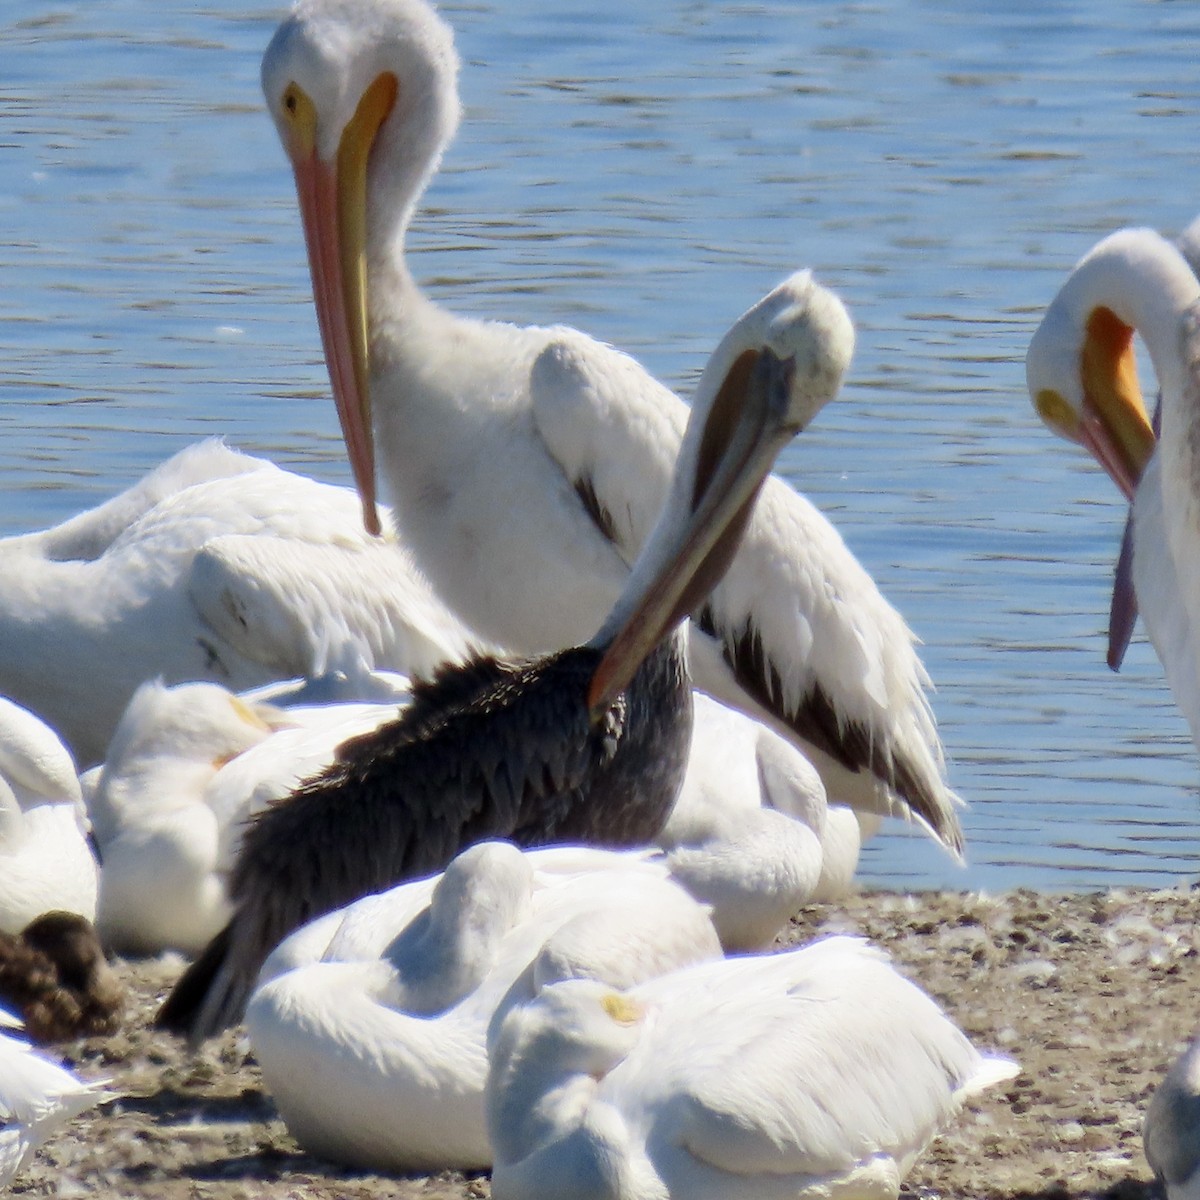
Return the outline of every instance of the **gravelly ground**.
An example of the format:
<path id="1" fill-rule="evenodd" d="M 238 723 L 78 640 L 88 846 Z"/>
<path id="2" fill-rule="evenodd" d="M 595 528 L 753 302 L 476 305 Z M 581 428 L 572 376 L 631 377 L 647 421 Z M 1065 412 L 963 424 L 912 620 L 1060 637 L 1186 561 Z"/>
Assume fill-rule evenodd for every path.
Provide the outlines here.
<path id="1" fill-rule="evenodd" d="M 1141 1151 L 1140 1124 L 1148 1095 L 1197 1022 L 1199 890 L 1114 892 L 1064 897 L 1023 892 L 996 896 L 936 892 L 912 897 L 875 893 L 801 915 L 786 940 L 802 941 L 818 932 L 860 932 L 888 948 L 898 965 L 939 999 L 980 1046 L 1001 1049 L 1021 1060 L 1023 1074 L 967 1111 L 916 1165 L 906 1187 L 921 1197 L 1065 1197 L 1107 1195 L 1136 1200 L 1156 1192 Z M 59 1047 L 85 1076 L 109 1076 L 122 1097 L 78 1120 L 48 1145 L 12 1189 L 16 1195 L 182 1198 L 343 1200 L 487 1197 L 488 1181 L 454 1174 L 406 1179 L 344 1171 L 298 1152 L 274 1110 L 242 1041 L 234 1033 L 193 1059 L 169 1038 L 149 1030 L 149 1019 L 181 965 L 161 960 L 121 966 L 133 994 L 125 1033 Z"/>

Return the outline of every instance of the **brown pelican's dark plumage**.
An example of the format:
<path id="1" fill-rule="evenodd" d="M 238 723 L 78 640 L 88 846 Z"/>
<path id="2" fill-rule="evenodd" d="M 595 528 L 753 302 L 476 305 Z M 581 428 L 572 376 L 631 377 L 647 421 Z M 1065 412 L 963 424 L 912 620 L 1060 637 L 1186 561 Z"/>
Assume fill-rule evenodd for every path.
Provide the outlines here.
<path id="1" fill-rule="evenodd" d="M 0 935 L 0 1007 L 20 1016 L 30 1040 L 42 1043 L 115 1032 L 124 1003 L 124 992 L 105 956 L 92 924 L 79 914 L 55 911 L 36 918 L 18 935 Z"/>
<path id="2" fill-rule="evenodd" d="M 714 353 L 700 384 L 668 503 L 615 608 L 591 643 L 526 661 L 485 660 L 443 668 L 433 681 L 417 686 L 412 705 L 396 721 L 343 745 L 335 764 L 256 819 L 245 835 L 230 884 L 235 916 L 180 980 L 159 1015 L 159 1024 L 199 1040 L 239 1019 L 262 961 L 277 942 L 299 924 L 365 894 L 442 868 L 461 848 L 485 838 L 506 838 L 523 845 L 581 841 L 610 846 L 644 843 L 665 823 L 681 782 L 691 731 L 690 685 L 680 624 L 719 579 L 737 546 L 759 487 L 780 448 L 836 393 L 852 349 L 852 327 L 839 301 L 802 273 L 790 278 L 740 319 Z"/>

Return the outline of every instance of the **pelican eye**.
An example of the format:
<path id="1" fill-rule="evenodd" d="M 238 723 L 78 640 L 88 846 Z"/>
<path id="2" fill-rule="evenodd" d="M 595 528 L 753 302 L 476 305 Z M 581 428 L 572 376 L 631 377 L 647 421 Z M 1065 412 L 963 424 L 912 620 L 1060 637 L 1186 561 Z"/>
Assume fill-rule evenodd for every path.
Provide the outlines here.
<path id="1" fill-rule="evenodd" d="M 1042 389 L 1037 394 L 1035 400 L 1036 409 L 1043 422 L 1056 431 L 1071 439 L 1078 437 L 1078 421 L 1076 413 L 1060 393 L 1052 389 Z"/>
<path id="2" fill-rule="evenodd" d="M 303 89 L 294 82 L 290 82 L 280 97 L 280 120 L 287 128 L 285 139 L 291 153 L 295 155 L 309 155 L 315 150 L 317 125 L 316 107 Z"/>

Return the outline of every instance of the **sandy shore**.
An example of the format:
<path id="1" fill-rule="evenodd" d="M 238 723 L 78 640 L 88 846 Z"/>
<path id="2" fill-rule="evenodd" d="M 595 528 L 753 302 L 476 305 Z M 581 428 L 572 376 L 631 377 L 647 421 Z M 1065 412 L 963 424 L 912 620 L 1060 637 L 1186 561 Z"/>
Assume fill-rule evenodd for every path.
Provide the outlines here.
<path id="1" fill-rule="evenodd" d="M 1011 1084 L 966 1111 L 916 1165 L 907 1189 L 923 1197 L 1147 1196 L 1156 1192 L 1141 1150 L 1140 1126 L 1146 1100 L 1169 1062 L 1200 1021 L 1199 890 L 1055 896 L 1018 892 L 996 896 L 934 892 L 911 897 L 874 893 L 800 915 L 785 940 L 798 943 L 820 932 L 860 932 L 888 949 L 899 967 L 938 998 L 980 1047 L 1002 1050 L 1021 1061 L 1024 1072 Z M 107 1076 L 122 1097 L 80 1119 L 46 1146 L 12 1189 L 15 1195 L 137 1197 L 176 1200 L 431 1198 L 487 1197 L 487 1179 L 454 1174 L 406 1179 L 344 1171 L 298 1152 L 266 1094 L 242 1038 L 232 1033 L 195 1058 L 147 1027 L 155 1006 L 181 968 L 177 960 L 122 965 L 132 993 L 126 1033 L 59 1048 L 87 1077 Z"/>

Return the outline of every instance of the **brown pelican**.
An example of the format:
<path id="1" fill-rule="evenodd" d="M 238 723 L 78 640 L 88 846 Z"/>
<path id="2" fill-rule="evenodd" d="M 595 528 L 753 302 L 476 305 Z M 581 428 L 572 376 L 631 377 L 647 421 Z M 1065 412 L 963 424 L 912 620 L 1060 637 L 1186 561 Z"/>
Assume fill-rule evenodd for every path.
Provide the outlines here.
<path id="1" fill-rule="evenodd" d="M 613 610 L 587 644 L 529 660 L 483 659 L 444 668 L 427 684 L 414 686 L 413 702 L 399 719 L 346 744 L 333 766 L 256 820 L 244 837 L 230 887 L 235 916 L 179 981 L 160 1013 L 160 1024 L 199 1040 L 239 1019 L 262 960 L 283 936 L 307 920 L 369 892 L 442 868 L 463 847 L 486 838 L 507 838 L 524 845 L 578 841 L 618 847 L 648 841 L 666 822 L 683 777 L 691 730 L 691 690 L 681 623 L 720 578 L 737 546 L 755 497 L 780 448 L 836 393 L 852 352 L 853 328 L 840 301 L 803 272 L 791 277 L 741 317 L 717 347 L 701 379 L 668 502 Z"/>
<path id="2" fill-rule="evenodd" d="M 586 640 L 614 603 L 665 499 L 686 415 L 684 404 L 631 359 L 575 330 L 460 319 L 423 296 L 403 257 L 406 229 L 459 119 L 453 33 L 423 0 L 300 0 L 265 52 L 262 75 L 266 100 L 293 164 L 326 360 L 368 528 L 380 529 L 375 502 L 376 448 L 403 540 L 438 590 L 478 634 L 517 653 L 539 653 Z M 824 518 L 781 480 L 765 486 L 731 570 L 698 610 L 689 635 L 696 685 L 728 704 L 770 719 L 796 739 L 822 773 L 832 801 L 921 822 L 955 854 L 963 845 L 912 633 Z"/>

